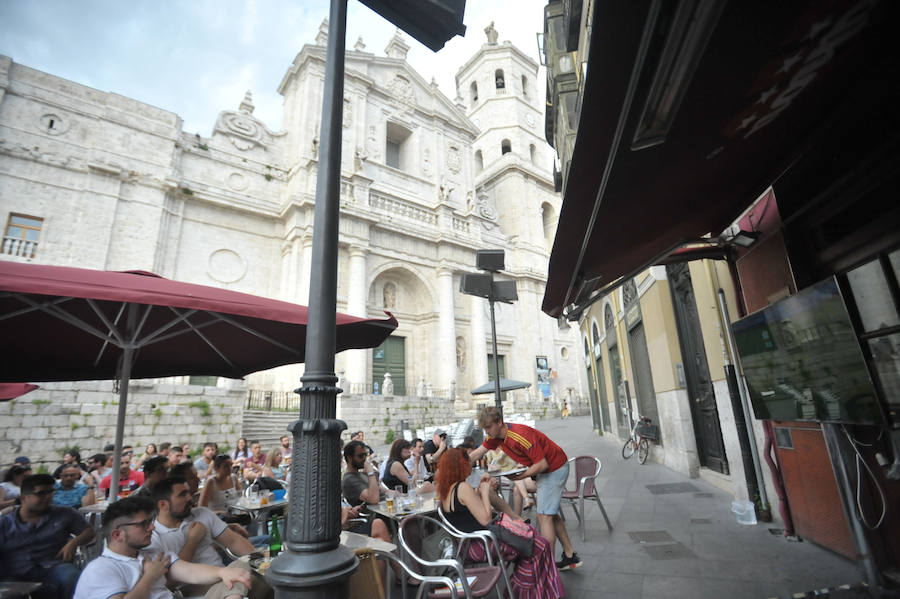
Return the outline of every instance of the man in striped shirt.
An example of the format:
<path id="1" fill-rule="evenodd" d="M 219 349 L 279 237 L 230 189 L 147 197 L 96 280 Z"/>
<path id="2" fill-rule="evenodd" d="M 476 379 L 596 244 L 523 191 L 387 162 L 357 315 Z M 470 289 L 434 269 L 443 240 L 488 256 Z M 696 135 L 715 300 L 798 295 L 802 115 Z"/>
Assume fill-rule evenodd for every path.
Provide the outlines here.
<path id="1" fill-rule="evenodd" d="M 524 472 L 510 477 L 513 481 L 533 476 L 537 485 L 537 510 L 540 532 L 553 546 L 558 537 L 563 549 L 562 560 L 556 563 L 560 570 L 573 569 L 582 566 L 582 561 L 574 551 L 564 523 L 559 514 L 561 498 L 567 482 L 569 471 L 567 456 L 559 446 L 538 430 L 525 425 L 504 423 L 500 411 L 495 407 L 486 407 L 479 416 L 479 424 L 487 435 L 482 445 L 470 454 L 470 461 L 478 461 L 487 451 L 499 448 L 512 459 L 526 468 Z"/>

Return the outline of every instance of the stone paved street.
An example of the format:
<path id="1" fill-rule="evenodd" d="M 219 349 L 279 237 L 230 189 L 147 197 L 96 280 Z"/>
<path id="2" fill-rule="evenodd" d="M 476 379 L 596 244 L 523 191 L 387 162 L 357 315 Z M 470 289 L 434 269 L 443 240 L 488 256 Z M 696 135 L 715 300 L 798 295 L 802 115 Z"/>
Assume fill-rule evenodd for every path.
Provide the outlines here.
<path id="1" fill-rule="evenodd" d="M 561 572 L 568 599 L 660 599 L 703 598 L 749 599 L 788 598 L 800 593 L 858 583 L 862 578 L 853 562 L 809 542 L 790 542 L 769 532 L 775 525 L 769 523 L 747 526 L 738 524 L 731 508 L 732 496 L 700 479 L 692 479 L 651 461 L 641 466 L 635 457 L 625 461 L 620 455 L 621 445 L 611 437 L 601 437 L 591 430 L 590 416 L 539 421 L 536 426 L 561 445 L 569 456 L 597 455 L 603 464 L 598 486 L 614 529 L 609 532 L 595 503 L 587 502 L 586 542 L 582 542 L 572 509 L 564 507 L 570 536 L 585 565 L 577 570 Z M 858 596 L 851 592 L 840 597 Z"/>
<path id="2" fill-rule="evenodd" d="M 561 445 L 569 456 L 596 455 L 603 464 L 598 486 L 614 530 L 609 532 L 596 505 L 587 504 L 586 542 L 582 543 L 572 510 L 564 507 L 574 545 L 586 564 L 582 568 L 562 573 L 569 599 L 642 599 L 696 597 L 706 598 L 725 597 L 729 599 L 784 597 L 800 592 L 860 582 L 861 578 L 853 562 L 809 542 L 789 542 L 768 532 L 772 524 L 740 525 L 731 509 L 732 496 L 701 480 L 688 478 L 656 463 L 639 464 L 636 459 L 622 460 L 618 441 L 598 436 L 592 430 L 589 416 L 539 422 L 537 427 Z M 637 543 L 634 532 L 663 531 L 673 540 L 663 543 Z M 684 482 L 691 488 L 685 492 L 654 494 L 646 486 Z"/>

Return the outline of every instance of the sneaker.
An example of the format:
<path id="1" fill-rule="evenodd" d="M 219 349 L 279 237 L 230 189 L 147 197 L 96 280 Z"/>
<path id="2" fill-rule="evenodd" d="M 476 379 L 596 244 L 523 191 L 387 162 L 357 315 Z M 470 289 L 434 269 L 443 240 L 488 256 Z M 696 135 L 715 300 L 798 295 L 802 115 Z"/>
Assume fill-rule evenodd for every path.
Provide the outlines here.
<path id="1" fill-rule="evenodd" d="M 582 560 L 574 551 L 571 556 L 567 556 L 563 555 L 563 559 L 556 562 L 557 567 L 559 571 L 575 569 L 582 566 L 583 564 Z"/>

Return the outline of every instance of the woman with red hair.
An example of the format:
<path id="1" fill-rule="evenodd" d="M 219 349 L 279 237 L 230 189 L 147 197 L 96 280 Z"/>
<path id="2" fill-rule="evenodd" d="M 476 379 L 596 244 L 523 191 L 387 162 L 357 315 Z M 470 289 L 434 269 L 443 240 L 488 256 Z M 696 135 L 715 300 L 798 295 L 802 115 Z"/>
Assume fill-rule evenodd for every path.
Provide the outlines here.
<path id="1" fill-rule="evenodd" d="M 500 499 L 493 490 L 497 482 L 486 474 L 482 476 L 477 490 L 465 481 L 472 471 L 466 452 L 457 448 L 446 450 L 439 460 L 435 480 L 437 495 L 448 521 L 460 531 L 469 532 L 487 528 L 493 517 L 491 504 Z M 516 599 L 557 599 L 565 595 L 549 542 L 541 536 L 535 528 L 530 525 L 534 538 L 534 550 L 530 557 L 518 556 L 515 549 L 502 542 L 501 550 L 505 558 L 517 560 L 516 570 L 510 580 Z M 486 561 L 483 545 L 472 543 L 469 547 L 469 557 L 476 561 Z M 504 510 L 511 516 L 518 519 L 506 505 Z"/>

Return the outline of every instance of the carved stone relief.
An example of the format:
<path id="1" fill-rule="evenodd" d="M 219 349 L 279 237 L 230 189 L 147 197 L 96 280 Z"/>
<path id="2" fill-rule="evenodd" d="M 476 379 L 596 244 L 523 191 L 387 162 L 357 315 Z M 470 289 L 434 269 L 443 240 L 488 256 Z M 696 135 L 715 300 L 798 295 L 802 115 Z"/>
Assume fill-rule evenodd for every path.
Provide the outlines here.
<path id="1" fill-rule="evenodd" d="M 242 279 L 246 273 L 247 267 L 246 261 L 236 252 L 230 249 L 223 248 L 213 251 L 210 255 L 208 262 L 208 275 L 214 280 L 221 283 L 233 283 Z"/>
<path id="2" fill-rule="evenodd" d="M 477 193 L 477 209 L 478 215 L 482 217 L 483 221 L 483 225 L 485 229 L 493 229 L 497 227 L 498 214 L 491 201 L 487 193 L 480 189 Z"/>
<path id="3" fill-rule="evenodd" d="M 423 176 L 430 177 L 433 173 L 433 167 L 430 150 L 431 149 L 425 148 L 422 155 L 422 164 L 421 169 Z"/>
<path id="4" fill-rule="evenodd" d="M 353 110 L 351 100 L 345 97 L 343 101 L 342 126 L 345 128 L 349 128 L 352 124 L 353 120 Z"/>
<path id="5" fill-rule="evenodd" d="M 465 372 L 466 368 L 466 343 L 464 337 L 458 336 L 456 339 L 456 360 L 458 372 L 461 373 Z"/>
<path id="6" fill-rule="evenodd" d="M 397 292 L 397 288 L 395 284 L 390 281 L 383 286 L 383 307 L 390 310 L 396 308 Z"/>
<path id="7" fill-rule="evenodd" d="M 233 190 L 238 191 L 244 191 L 248 186 L 248 181 L 246 177 L 242 174 L 238 172 L 234 172 L 227 176 L 226 184 Z"/>
<path id="8" fill-rule="evenodd" d="M 389 95 L 394 106 L 404 112 L 411 112 L 416 107 L 416 97 L 413 85 L 405 75 L 400 73 L 396 73 L 393 79 L 388 85 Z"/>
<path id="9" fill-rule="evenodd" d="M 71 124 L 70 120 L 61 116 L 56 113 L 46 113 L 40 117 L 40 127 L 42 131 L 50 135 L 58 136 L 67 132 Z"/>
<path id="10" fill-rule="evenodd" d="M 447 165 L 450 171 L 455 174 L 460 172 L 461 168 L 461 155 L 459 149 L 454 145 L 449 145 L 447 151 Z"/>

